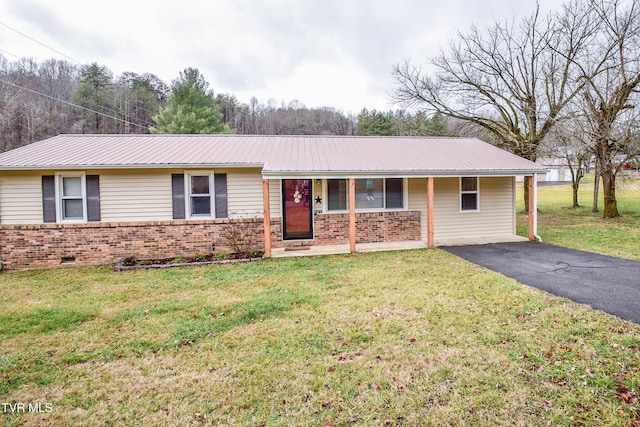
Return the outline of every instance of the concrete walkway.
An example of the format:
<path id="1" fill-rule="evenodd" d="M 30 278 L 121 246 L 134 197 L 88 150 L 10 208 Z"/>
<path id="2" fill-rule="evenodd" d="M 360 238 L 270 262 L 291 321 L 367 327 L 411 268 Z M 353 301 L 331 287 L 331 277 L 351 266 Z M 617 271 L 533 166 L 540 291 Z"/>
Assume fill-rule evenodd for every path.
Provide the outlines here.
<path id="1" fill-rule="evenodd" d="M 322 255 L 341 254 L 345 254 L 349 253 L 349 244 L 338 244 L 332 245 L 303 246 L 290 248 L 272 248 L 272 257 L 277 258 Z M 492 243 L 499 243 L 528 241 L 528 239 L 517 235 L 498 235 L 498 236 L 475 238 L 442 239 L 436 240 L 436 246 L 478 245 Z M 401 241 L 399 242 L 359 243 L 356 246 L 356 252 L 373 252 L 384 251 L 405 250 L 427 248 L 426 241 Z"/>
<path id="2" fill-rule="evenodd" d="M 640 324 L 640 262 L 616 258 L 534 242 L 506 243 L 469 246 L 457 246 L 441 248 L 471 262 L 515 279 L 520 282 L 575 301 Z"/>
<path id="3" fill-rule="evenodd" d="M 343 254 L 350 253 L 349 244 L 339 244 L 337 245 L 331 245 L 311 246 L 287 249 L 283 248 L 276 248 L 272 249 L 272 258 L 295 257 L 320 255 Z M 427 247 L 426 243 L 422 241 L 405 241 L 401 242 L 379 243 L 361 243 L 356 245 L 356 252 L 369 252 L 384 251 L 401 250 L 425 248 Z"/>

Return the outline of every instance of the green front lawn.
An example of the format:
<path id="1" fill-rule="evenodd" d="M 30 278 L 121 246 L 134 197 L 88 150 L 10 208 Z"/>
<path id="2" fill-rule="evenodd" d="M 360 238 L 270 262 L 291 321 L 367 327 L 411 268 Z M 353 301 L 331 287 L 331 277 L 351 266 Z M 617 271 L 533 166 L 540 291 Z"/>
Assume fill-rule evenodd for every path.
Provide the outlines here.
<path id="1" fill-rule="evenodd" d="M 640 260 L 640 177 L 633 175 L 618 178 L 616 194 L 621 218 L 604 220 L 601 213 L 592 213 L 593 183 L 588 181 L 580 186 L 579 198 L 580 208 L 571 209 L 572 199 L 572 186 L 538 187 L 538 214 L 539 234 L 545 242 L 557 245 L 624 258 Z M 527 236 L 528 232 L 526 215 L 518 214 L 518 235 Z M 523 211 L 522 190 L 519 189 L 517 201 L 517 212 Z M 602 191 L 600 191 L 599 209 L 603 210 Z"/>
<path id="2" fill-rule="evenodd" d="M 601 425 L 631 426 L 639 422 L 640 362 L 640 327 L 575 303 L 540 292 L 436 249 L 261 261 L 257 263 L 136 272 L 114 273 L 107 267 L 31 271 L 0 275 L 0 403 L 41 403 L 41 413 L 14 413 L 5 405 L 0 425 L 148 425 L 359 426 L 466 425 L 470 426 Z"/>

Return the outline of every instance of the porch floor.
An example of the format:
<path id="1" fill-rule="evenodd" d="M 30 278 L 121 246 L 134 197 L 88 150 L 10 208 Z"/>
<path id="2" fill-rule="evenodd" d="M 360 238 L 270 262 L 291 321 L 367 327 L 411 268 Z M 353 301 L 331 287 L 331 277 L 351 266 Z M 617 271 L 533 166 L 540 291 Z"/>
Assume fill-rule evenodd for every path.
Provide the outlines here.
<path id="1" fill-rule="evenodd" d="M 272 248 L 272 258 L 296 257 L 320 255 L 343 254 L 349 253 L 349 244 L 339 244 L 337 245 L 331 245 L 311 246 L 287 249 L 283 248 Z M 504 235 L 487 238 L 472 238 L 446 239 L 436 240 L 436 246 L 479 245 L 477 244 L 502 243 L 526 241 L 529 239 L 515 235 Z M 427 244 L 423 241 L 404 241 L 400 242 L 362 243 L 356 245 L 356 252 L 372 252 L 383 251 L 404 250 L 426 248 Z"/>

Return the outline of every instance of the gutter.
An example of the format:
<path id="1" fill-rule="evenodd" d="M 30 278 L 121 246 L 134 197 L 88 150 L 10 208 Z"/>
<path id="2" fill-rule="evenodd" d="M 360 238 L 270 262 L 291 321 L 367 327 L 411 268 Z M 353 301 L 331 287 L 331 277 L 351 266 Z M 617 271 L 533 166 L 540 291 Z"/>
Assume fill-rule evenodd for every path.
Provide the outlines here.
<path id="1" fill-rule="evenodd" d="M 495 177 L 510 176 L 525 176 L 535 174 L 541 172 L 540 170 L 515 170 L 511 169 L 501 170 L 424 170 L 414 171 L 410 170 L 400 171 L 373 171 L 351 170 L 329 171 L 312 170 L 310 171 L 275 171 L 263 169 L 262 176 L 266 179 L 289 179 L 314 177 L 312 178 L 343 179 L 347 177 L 370 178 L 402 177 L 405 178 L 428 178 L 432 177 L 447 178 L 451 178 L 463 176 Z"/>
<path id="2" fill-rule="evenodd" d="M 61 170 L 111 170 L 134 169 L 138 170 L 143 169 L 199 169 L 228 168 L 262 168 L 265 163 L 234 163 L 214 164 L 210 163 L 204 164 L 94 164 L 72 165 L 35 165 L 13 166 L 0 166 L 0 171 L 38 171 Z"/>

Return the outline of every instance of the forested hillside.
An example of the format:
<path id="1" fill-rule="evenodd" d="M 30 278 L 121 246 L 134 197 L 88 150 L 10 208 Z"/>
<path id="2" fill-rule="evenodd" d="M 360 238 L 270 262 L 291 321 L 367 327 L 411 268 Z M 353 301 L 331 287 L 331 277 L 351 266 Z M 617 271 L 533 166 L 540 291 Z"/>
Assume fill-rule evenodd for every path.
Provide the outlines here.
<path id="1" fill-rule="evenodd" d="M 11 61 L 0 55 L 0 152 L 63 133 L 149 133 L 158 126 L 159 113 L 167 107 L 167 101 L 172 91 L 185 82 L 179 78 L 168 84 L 152 73 L 127 72 L 116 76 L 105 66 L 94 64 L 80 66 L 64 60 L 52 59 L 40 62 L 30 59 Z M 263 103 L 254 97 L 247 103 L 240 103 L 233 94 L 219 93 L 209 90 L 205 94 L 213 99 L 227 131 L 241 134 L 300 135 L 318 134 L 333 135 L 450 135 L 449 124 L 443 116 L 428 117 L 421 113 L 412 114 L 404 111 L 386 112 L 363 109 L 358 115 L 346 114 L 331 107 L 309 108 L 299 101 L 277 101 L 272 98 Z M 208 86 L 204 79 L 201 84 Z"/>

